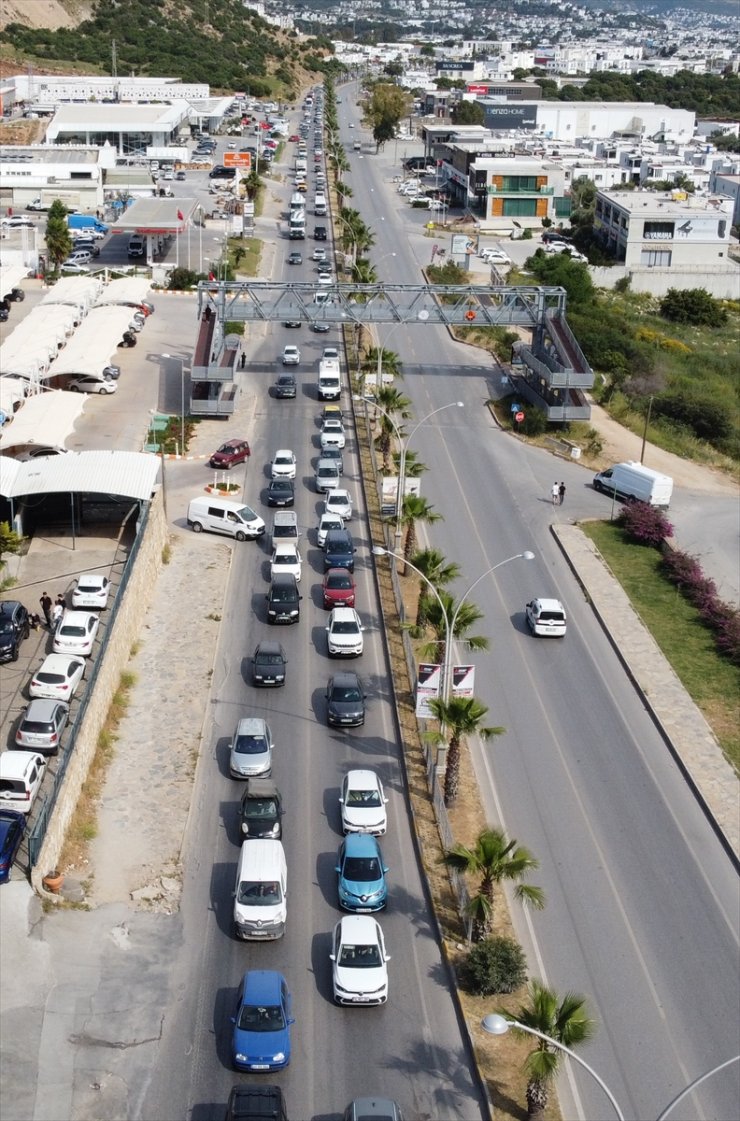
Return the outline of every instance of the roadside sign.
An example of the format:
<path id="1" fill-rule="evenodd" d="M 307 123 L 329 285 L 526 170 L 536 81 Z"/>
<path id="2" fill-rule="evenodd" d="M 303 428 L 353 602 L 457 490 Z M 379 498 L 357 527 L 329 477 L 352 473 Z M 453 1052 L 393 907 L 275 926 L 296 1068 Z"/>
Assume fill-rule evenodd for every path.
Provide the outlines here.
<path id="1" fill-rule="evenodd" d="M 472 698 L 474 695 L 475 677 L 475 667 L 471 665 L 457 665 L 452 667 L 452 696 L 462 698 Z"/>
<path id="2" fill-rule="evenodd" d="M 417 667 L 416 714 L 419 718 L 430 719 L 435 718 L 429 706 L 430 700 L 439 698 L 441 687 L 441 666 L 427 663 L 420 663 Z"/>
<path id="3" fill-rule="evenodd" d="M 226 167 L 238 167 L 243 170 L 249 172 L 251 169 L 251 152 L 230 152 L 228 151 L 223 154 L 223 165 Z"/>
<path id="4" fill-rule="evenodd" d="M 524 421 L 525 417 L 525 413 L 522 411 L 520 411 L 515 414 L 515 419 L 518 424 L 520 424 Z"/>
<path id="5" fill-rule="evenodd" d="M 520 403 L 511 403 L 510 410 L 512 413 L 516 413 L 520 411 L 521 407 Z"/>

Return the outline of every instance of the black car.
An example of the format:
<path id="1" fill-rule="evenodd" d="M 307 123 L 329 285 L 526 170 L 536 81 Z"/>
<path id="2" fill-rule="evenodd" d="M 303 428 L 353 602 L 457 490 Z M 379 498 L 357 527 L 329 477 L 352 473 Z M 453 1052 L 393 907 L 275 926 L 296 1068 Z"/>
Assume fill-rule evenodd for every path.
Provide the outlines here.
<path id="1" fill-rule="evenodd" d="M 283 686 L 285 682 L 287 659 L 285 652 L 280 643 L 267 640 L 258 644 L 253 655 L 253 683 L 257 686 Z"/>
<path id="2" fill-rule="evenodd" d="M 30 624 L 27 610 L 19 601 L 0 601 L 0 662 L 18 660 L 21 641 L 28 638 L 30 633 Z"/>
<path id="3" fill-rule="evenodd" d="M 283 322 L 284 327 L 289 328 L 301 328 L 301 320 L 290 319 Z"/>
<path id="4" fill-rule="evenodd" d="M 322 321 L 314 321 L 311 326 L 312 331 L 319 333 L 326 333 L 330 331 L 331 325 Z"/>
<path id="5" fill-rule="evenodd" d="M 0 301 L 0 322 L 7 322 L 9 315 L 10 309 L 9 304 L 6 300 Z"/>
<path id="6" fill-rule="evenodd" d="M 283 507 L 293 506 L 295 497 L 294 484 L 292 480 L 284 479 L 272 479 L 268 487 L 267 494 L 267 505 Z"/>
<path id="7" fill-rule="evenodd" d="M 314 228 L 314 236 L 315 240 L 319 241 L 323 241 L 327 240 L 327 230 L 326 226 L 321 225 Z"/>
<path id="8" fill-rule="evenodd" d="M 331 263 L 328 260 L 318 261 L 317 270 L 318 274 L 330 274 L 333 272 Z"/>
<path id="9" fill-rule="evenodd" d="M 288 1121 L 285 1103 L 281 1088 L 277 1086 L 264 1086 L 252 1084 L 239 1084 L 232 1087 L 227 1106 L 226 1121 Z"/>
<path id="10" fill-rule="evenodd" d="M 301 265 L 303 261 L 302 254 L 294 251 L 290 253 L 287 259 L 288 264 L 295 265 Z"/>
<path id="11" fill-rule="evenodd" d="M 350 572 L 354 572 L 354 559 L 355 549 L 351 533 L 345 529 L 328 531 L 324 548 L 324 571 L 333 568 L 345 568 Z"/>
<path id="12" fill-rule="evenodd" d="M 296 397 L 297 389 L 296 379 L 294 375 L 290 374 L 283 374 L 278 377 L 274 387 L 276 397 L 286 399 Z"/>
<path id="13" fill-rule="evenodd" d="M 360 677 L 352 672 L 340 672 L 329 678 L 326 691 L 327 709 L 327 722 L 333 726 L 362 726 L 365 721 L 365 695 Z"/>
<path id="14" fill-rule="evenodd" d="M 281 820 L 283 813 L 281 796 L 278 787 L 271 779 L 259 778 L 247 779 L 246 788 L 242 797 L 240 811 L 240 830 L 242 838 L 253 839 L 267 838 L 280 839 L 282 835 L 282 824 Z"/>
<path id="15" fill-rule="evenodd" d="M 300 605 L 301 597 L 295 577 L 292 573 L 278 573 L 272 578 L 269 591 L 266 596 L 267 604 L 267 615 L 268 623 L 273 624 L 290 625 L 298 622 L 300 617 Z"/>
<path id="16" fill-rule="evenodd" d="M 26 815 L 18 811 L 2 808 L 0 812 L 0 884 L 8 882 L 11 878 L 12 866 L 22 842 L 26 828 Z"/>

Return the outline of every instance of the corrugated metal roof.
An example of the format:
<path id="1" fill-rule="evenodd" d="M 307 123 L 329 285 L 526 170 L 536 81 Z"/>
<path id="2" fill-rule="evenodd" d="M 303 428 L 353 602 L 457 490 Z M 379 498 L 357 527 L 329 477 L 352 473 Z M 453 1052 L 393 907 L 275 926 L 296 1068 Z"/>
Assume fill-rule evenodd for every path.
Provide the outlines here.
<path id="1" fill-rule="evenodd" d="M 73 432 L 75 423 L 81 414 L 86 402 L 85 395 L 52 390 L 29 397 L 7 425 L 0 430 L 0 452 L 13 448 L 30 447 L 63 447 L 65 439 Z"/>
<path id="2" fill-rule="evenodd" d="M 150 454 L 111 450 L 73 452 L 21 462 L 0 455 L 0 495 L 7 498 L 17 498 L 27 495 L 65 492 L 107 494 L 145 501 L 149 501 L 156 486 L 160 467 L 159 458 Z"/>
<path id="3" fill-rule="evenodd" d="M 110 227 L 113 234 L 138 232 L 142 234 L 153 233 L 174 233 L 183 231 L 188 220 L 199 206 L 198 200 L 191 198 L 167 198 L 157 197 L 137 199 Z M 183 216 L 178 219 L 178 213 Z"/>

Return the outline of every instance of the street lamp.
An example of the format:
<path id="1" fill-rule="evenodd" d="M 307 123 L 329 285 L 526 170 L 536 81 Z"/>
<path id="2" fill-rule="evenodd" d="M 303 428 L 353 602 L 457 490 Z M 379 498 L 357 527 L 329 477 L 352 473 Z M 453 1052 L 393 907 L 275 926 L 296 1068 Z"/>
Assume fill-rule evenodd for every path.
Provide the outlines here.
<path id="1" fill-rule="evenodd" d="M 181 387 L 181 451 L 184 456 L 185 449 L 185 399 L 184 388 L 185 366 L 185 360 L 181 357 L 166 353 L 164 353 L 160 356 L 165 359 L 177 361 L 180 363 Z"/>

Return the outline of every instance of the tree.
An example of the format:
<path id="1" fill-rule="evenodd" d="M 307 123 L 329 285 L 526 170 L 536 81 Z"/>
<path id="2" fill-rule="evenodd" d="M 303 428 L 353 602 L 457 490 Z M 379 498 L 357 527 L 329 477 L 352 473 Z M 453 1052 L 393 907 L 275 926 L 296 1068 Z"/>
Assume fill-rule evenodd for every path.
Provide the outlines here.
<path id="1" fill-rule="evenodd" d="M 7 562 L 4 558 L 8 555 L 18 555 L 22 550 L 25 538 L 12 529 L 9 522 L 4 521 L 0 523 L 0 573 L 6 566 Z M 7 580 L 0 581 L 0 590 L 3 590 L 15 581 L 11 578 Z"/>
<path id="2" fill-rule="evenodd" d="M 434 511 L 432 506 L 421 495 L 405 494 L 402 500 L 400 523 L 402 528 L 405 527 L 406 533 L 403 549 L 404 560 L 409 560 L 416 548 L 416 529 L 417 523 L 431 524 L 442 519 L 442 515 Z M 402 575 L 407 574 L 405 565 Z"/>
<path id="3" fill-rule="evenodd" d="M 383 456 L 383 470 L 386 475 L 390 469 L 390 462 L 391 440 L 396 431 L 393 423 L 392 414 L 398 413 L 401 420 L 410 417 L 409 407 L 411 403 L 409 399 L 400 393 L 394 386 L 376 386 L 375 399 L 377 403 L 383 411 L 377 413 L 380 423 L 380 434 L 375 441 Z"/>
<path id="4" fill-rule="evenodd" d="M 471 900 L 470 911 L 474 918 L 473 939 L 478 942 L 490 934 L 493 922 L 495 887 L 504 881 L 516 882 L 515 895 L 520 901 L 541 910 L 544 906 L 544 893 L 540 887 L 519 882 L 540 864 L 526 847 L 518 845 L 516 840 L 509 840 L 503 831 L 491 828 L 481 831 L 472 849 L 459 843 L 445 853 L 443 860 L 448 866 L 460 872 L 481 877 L 477 895 Z M 503 733 L 503 729 L 477 729 L 477 734 L 489 733 L 484 738 Z M 485 709 L 479 720 L 485 715 Z"/>
<path id="5" fill-rule="evenodd" d="M 458 792 L 462 745 L 465 738 L 478 734 L 482 739 L 487 740 L 504 732 L 504 728 L 484 726 L 483 722 L 488 712 L 488 708 L 475 698 L 452 697 L 449 701 L 434 699 L 429 702 L 430 709 L 449 735 L 447 758 L 444 780 L 444 795 L 445 803 L 448 807 L 455 802 Z M 447 853 L 443 859 L 447 862 Z M 440 732 L 436 738 L 442 737 Z"/>
<path id="6" fill-rule="evenodd" d="M 388 140 L 393 138 L 401 118 L 410 114 L 412 107 L 412 101 L 409 93 L 394 85 L 379 82 L 374 87 L 366 109 L 365 118 L 372 129 L 374 138 L 378 149 Z"/>
<path id="7" fill-rule="evenodd" d="M 456 604 L 452 595 L 445 589 L 440 589 L 439 593 L 448 621 L 456 617 L 452 632 L 452 638 L 466 642 L 470 650 L 475 651 L 488 650 L 489 642 L 485 636 L 471 636 L 468 632 L 484 615 L 475 604 L 464 600 L 461 605 Z M 447 629 L 447 623 L 439 602 L 431 597 L 427 609 L 427 623 L 434 633 L 434 639 L 420 650 L 420 656 L 426 660 L 436 660 L 442 665 L 445 661 Z"/>
<path id="8" fill-rule="evenodd" d="M 50 208 L 48 214 L 45 235 L 47 246 L 48 255 L 56 269 L 68 257 L 72 249 L 72 241 L 67 222 L 68 211 L 61 201 L 55 199 Z"/>
<path id="9" fill-rule="evenodd" d="M 514 939 L 504 936 L 498 936 L 485 939 L 479 942 L 470 950 L 465 962 L 465 972 L 468 986 L 475 995 L 486 996 L 494 994 L 514 992 L 526 979 L 526 959 L 523 949 Z"/>
<path id="10" fill-rule="evenodd" d="M 727 322 L 727 313 L 718 301 L 703 288 L 683 289 L 670 288 L 660 303 L 660 315 L 671 321 L 699 326 L 720 327 Z"/>
<path id="11" fill-rule="evenodd" d="M 432 548 L 427 548 L 410 557 L 411 562 L 429 581 L 438 590 L 459 577 L 461 567 L 455 562 L 449 562 L 439 550 Z M 431 598 L 427 585 L 424 581 L 420 581 L 419 595 L 417 606 L 416 627 L 421 628 L 426 625 L 427 617 L 427 605 Z"/>
<path id="12" fill-rule="evenodd" d="M 455 104 L 451 110 L 451 118 L 454 125 L 483 125 L 485 122 L 485 111 L 483 105 L 476 101 L 470 101 L 464 100 Z"/>
<path id="13" fill-rule="evenodd" d="M 521 1006 L 512 1017 L 522 1024 L 546 1035 L 572 1050 L 591 1039 L 596 1031 L 596 1024 L 587 1014 L 585 997 L 568 991 L 562 998 L 552 989 L 533 979 L 528 985 L 528 1003 Z M 544 1040 L 538 1040 L 535 1048 L 525 1059 L 524 1068 L 528 1076 L 526 1095 L 529 1118 L 536 1117 L 544 1111 L 548 1103 L 550 1087 L 562 1061 L 562 1053 Z M 505 1009 L 501 1014 L 508 1018 L 513 1014 Z"/>

